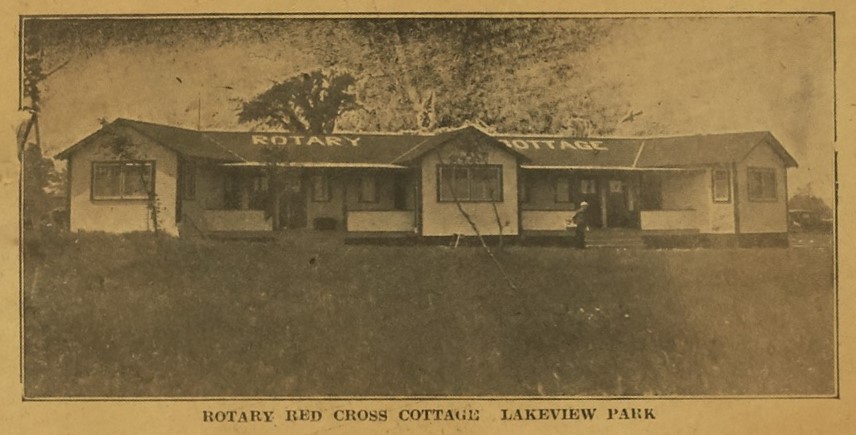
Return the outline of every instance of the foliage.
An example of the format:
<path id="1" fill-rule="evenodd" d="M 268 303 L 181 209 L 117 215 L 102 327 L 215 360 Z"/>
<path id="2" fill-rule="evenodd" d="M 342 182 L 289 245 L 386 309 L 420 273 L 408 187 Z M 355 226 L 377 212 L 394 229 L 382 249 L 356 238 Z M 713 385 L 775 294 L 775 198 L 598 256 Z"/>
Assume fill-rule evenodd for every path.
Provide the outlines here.
<path id="1" fill-rule="evenodd" d="M 582 20 L 552 19 L 468 19 L 380 19 L 347 21 L 318 32 L 317 43 L 311 48 L 323 65 L 343 67 L 362 72 L 357 84 L 366 107 L 364 111 L 356 112 L 350 122 L 360 125 L 370 124 L 380 130 L 428 130 L 478 121 L 501 130 L 525 133 L 541 133 L 573 130 L 578 134 L 604 132 L 612 126 L 618 113 L 609 113 L 603 101 L 594 101 L 591 90 L 580 85 L 578 79 L 580 55 L 596 44 L 608 33 L 606 24 Z M 334 38 L 354 41 L 355 45 L 346 49 L 322 42 Z"/>
<path id="2" fill-rule="evenodd" d="M 454 127 L 478 120 L 501 131 L 532 133 L 604 134 L 610 132 L 627 111 L 623 101 L 616 101 L 615 83 L 606 83 L 596 71 L 586 76 L 587 54 L 609 36 L 614 20 L 552 18 L 512 19 L 480 18 L 368 18 L 360 19 L 265 20 L 257 19 L 100 20 L 84 23 L 71 20 L 26 20 L 25 38 L 50 42 L 47 47 L 54 58 L 70 53 L 89 58 L 111 48 L 160 47 L 243 47 L 255 57 L 288 62 L 296 51 L 316 60 L 299 65 L 301 70 L 321 69 L 353 72 L 354 93 L 360 96 L 361 109 L 342 112 L 337 123 L 351 130 L 401 131 Z M 284 116 L 289 125 L 306 125 Z"/>
<path id="3" fill-rule="evenodd" d="M 52 218 L 51 213 L 61 206 L 55 199 L 63 197 L 66 193 L 66 180 L 65 173 L 56 169 L 53 160 L 43 155 L 40 146 L 31 142 L 25 149 L 22 160 L 23 170 L 22 182 L 23 186 L 23 219 L 26 224 L 33 225 L 48 221 Z"/>
<path id="4" fill-rule="evenodd" d="M 340 114 L 357 108 L 357 101 L 353 89 L 355 78 L 349 74 L 317 70 L 292 77 L 282 82 L 275 82 L 272 87 L 250 100 L 243 103 L 237 120 L 242 123 L 259 122 L 267 126 L 297 133 L 328 134 L 333 132 Z"/>

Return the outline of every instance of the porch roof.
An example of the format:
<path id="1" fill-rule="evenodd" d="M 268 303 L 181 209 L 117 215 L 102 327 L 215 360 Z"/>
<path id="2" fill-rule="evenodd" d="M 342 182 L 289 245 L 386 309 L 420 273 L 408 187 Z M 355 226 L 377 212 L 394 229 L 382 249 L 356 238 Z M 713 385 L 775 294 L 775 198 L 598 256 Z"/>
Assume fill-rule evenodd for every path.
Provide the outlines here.
<path id="1" fill-rule="evenodd" d="M 491 143 L 504 144 L 514 154 L 521 157 L 524 168 L 634 169 L 684 168 L 743 161 L 756 146 L 767 144 L 791 168 L 798 164 L 770 132 L 749 132 L 640 138 L 583 138 L 548 135 L 487 134 L 469 127 L 436 134 L 337 133 L 325 135 L 271 132 L 198 131 L 165 125 L 119 118 L 110 124 L 128 127 L 173 150 L 189 157 L 204 158 L 225 163 L 257 164 L 266 161 L 267 152 L 274 150 L 292 166 L 402 167 L 451 137 L 460 136 L 467 140 L 497 140 Z M 88 140 L 84 139 L 60 154 L 59 158 L 65 158 Z"/>

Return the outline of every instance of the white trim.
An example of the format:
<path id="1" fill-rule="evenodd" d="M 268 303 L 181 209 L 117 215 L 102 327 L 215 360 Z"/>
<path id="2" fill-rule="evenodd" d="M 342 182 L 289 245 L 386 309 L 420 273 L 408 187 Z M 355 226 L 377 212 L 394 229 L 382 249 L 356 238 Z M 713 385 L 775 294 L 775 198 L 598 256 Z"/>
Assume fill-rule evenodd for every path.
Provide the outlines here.
<path id="1" fill-rule="evenodd" d="M 602 170 L 625 171 L 696 171 L 705 170 L 705 167 L 684 167 L 680 168 L 658 167 L 601 166 L 559 165 L 520 165 L 521 169 L 568 170 Z M 274 166 L 287 167 L 320 168 L 375 168 L 398 169 L 408 169 L 408 166 L 403 165 L 376 163 L 338 163 L 316 162 L 290 162 L 288 163 L 275 163 Z M 234 163 L 223 163 L 218 166 L 235 167 L 264 167 L 270 165 L 270 163 L 260 162 L 238 162 Z"/>
<path id="2" fill-rule="evenodd" d="M 691 167 L 681 168 L 659 168 L 655 167 L 647 168 L 643 168 L 623 166 L 561 166 L 543 165 L 545 166 L 537 165 L 520 165 L 521 168 L 528 169 L 579 170 L 602 170 L 625 171 L 698 171 L 706 169 L 704 168 L 695 168 Z"/>
<path id="3" fill-rule="evenodd" d="M 409 166 L 391 164 L 371 163 L 337 163 L 315 162 L 290 162 L 288 163 L 274 163 L 273 166 L 286 167 L 321 168 L 376 168 L 399 169 L 407 169 Z M 263 162 L 240 162 L 238 163 L 224 163 L 219 166 L 236 167 L 265 167 L 272 164 Z"/>
<path id="4" fill-rule="evenodd" d="M 521 134 L 500 132 L 490 134 L 498 139 L 529 138 L 537 139 L 538 138 L 563 139 L 580 140 L 625 140 L 629 141 L 636 140 L 643 140 L 670 139 L 698 137 L 745 134 L 773 134 L 768 130 L 740 130 L 736 131 L 723 131 L 700 133 L 682 133 L 658 135 L 622 136 L 576 136 L 564 134 L 537 134 L 525 133 Z"/>

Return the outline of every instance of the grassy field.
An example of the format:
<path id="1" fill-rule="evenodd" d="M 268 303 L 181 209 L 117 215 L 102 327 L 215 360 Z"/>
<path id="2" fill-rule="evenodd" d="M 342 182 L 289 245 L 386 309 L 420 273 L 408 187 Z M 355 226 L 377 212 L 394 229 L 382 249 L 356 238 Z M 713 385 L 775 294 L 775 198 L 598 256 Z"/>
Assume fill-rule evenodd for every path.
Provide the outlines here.
<path id="1" fill-rule="evenodd" d="M 25 393 L 30 397 L 69 396 L 562 395 L 777 395 L 834 393 L 834 325 L 833 256 L 828 244 L 785 249 L 635 250 L 604 249 L 581 251 L 558 248 L 508 247 L 499 255 L 519 289 L 512 292 L 480 248 L 343 246 L 337 241 L 278 240 L 270 243 L 182 241 L 142 234 L 125 235 L 30 235 L 25 242 Z"/>

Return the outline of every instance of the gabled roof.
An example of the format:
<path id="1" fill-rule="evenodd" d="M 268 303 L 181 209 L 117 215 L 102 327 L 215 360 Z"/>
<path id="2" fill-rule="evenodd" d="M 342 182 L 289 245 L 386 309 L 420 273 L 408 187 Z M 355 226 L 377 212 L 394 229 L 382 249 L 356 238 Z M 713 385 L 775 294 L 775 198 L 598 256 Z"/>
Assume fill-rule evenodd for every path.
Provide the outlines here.
<path id="1" fill-rule="evenodd" d="M 769 131 L 728 133 L 670 137 L 647 139 L 643 150 L 637 163 L 638 167 L 656 167 L 699 166 L 722 163 L 739 162 L 745 159 L 754 148 L 765 143 L 782 159 L 786 167 L 797 167 L 797 162 L 785 149 L 782 145 Z"/>
<path id="2" fill-rule="evenodd" d="M 447 143 L 454 141 L 470 144 L 497 147 L 516 156 L 527 161 L 528 157 L 511 147 L 504 146 L 497 138 L 493 137 L 473 126 L 468 126 L 459 129 L 443 132 L 429 137 L 404 153 L 394 159 L 392 163 L 408 163 L 419 159 L 427 153 L 442 146 Z"/>
<path id="3" fill-rule="evenodd" d="M 200 131 L 120 118 L 62 152 L 56 157 L 65 158 L 103 132 L 113 129 L 129 129 L 187 157 L 208 159 L 221 162 L 250 164 L 264 162 L 266 149 L 286 149 L 286 161 L 294 164 L 372 167 L 402 167 L 420 158 L 429 152 L 451 141 L 500 147 L 518 157 L 526 168 L 587 168 L 646 169 L 695 167 L 743 161 L 756 146 L 767 145 L 779 156 L 787 167 L 796 167 L 797 162 L 770 132 L 750 132 L 642 138 L 587 138 L 539 135 L 488 134 L 472 126 L 430 135 L 420 134 L 342 133 L 317 135 L 277 132 L 250 132 Z"/>
<path id="4" fill-rule="evenodd" d="M 187 157 L 199 158 L 223 161 L 240 161 L 241 158 L 226 148 L 218 144 L 211 138 L 201 132 L 170 126 L 140 121 L 118 118 L 101 129 L 56 155 L 57 158 L 65 159 L 77 149 L 99 136 L 106 133 L 119 134 L 119 130 L 125 128 L 130 129 L 163 146 Z"/>

